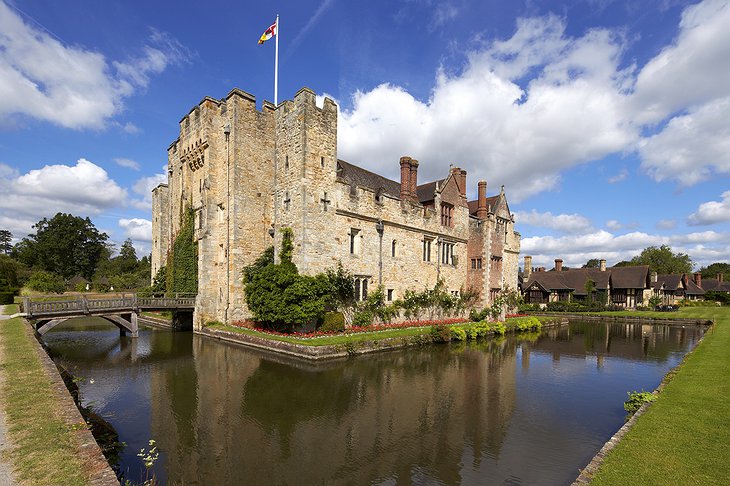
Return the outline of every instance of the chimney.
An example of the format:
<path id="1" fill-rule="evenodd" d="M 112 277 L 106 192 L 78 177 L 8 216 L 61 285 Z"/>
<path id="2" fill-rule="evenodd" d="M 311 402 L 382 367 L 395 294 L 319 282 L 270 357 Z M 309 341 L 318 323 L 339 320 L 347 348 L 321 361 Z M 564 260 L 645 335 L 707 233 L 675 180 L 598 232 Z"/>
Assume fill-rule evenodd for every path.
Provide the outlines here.
<path id="1" fill-rule="evenodd" d="M 523 279 L 529 279 L 532 273 L 532 257 L 530 256 L 525 256 L 524 259 L 524 264 Z M 481 181 L 480 183 L 480 191 L 481 189 Z"/>
<path id="2" fill-rule="evenodd" d="M 651 282 L 652 282 L 656 283 L 658 280 L 658 275 L 655 271 L 651 273 Z"/>
<path id="3" fill-rule="evenodd" d="M 605 272 L 606 270 L 606 260 L 604 259 L 600 259 L 600 271 Z"/>
<path id="4" fill-rule="evenodd" d="M 464 170 L 457 167 L 451 167 L 451 173 L 454 177 L 457 183 L 460 193 L 462 197 L 466 197 L 466 178 L 467 172 Z"/>
<path id="5" fill-rule="evenodd" d="M 410 200 L 410 168 L 411 158 L 406 156 L 400 158 L 401 176 L 401 180 L 400 197 L 402 201 Z"/>
<path id="6" fill-rule="evenodd" d="M 410 192 L 411 200 L 415 202 L 419 202 L 417 191 L 417 171 L 419 164 L 418 160 L 412 159 L 410 161 Z"/>
<path id="7" fill-rule="evenodd" d="M 562 267 L 563 261 L 562 259 L 555 259 L 555 271 L 559 272 L 562 271 Z"/>
<path id="8" fill-rule="evenodd" d="M 723 281 L 723 273 L 718 273 L 717 276 L 718 283 L 722 283 Z"/>
<path id="9" fill-rule="evenodd" d="M 482 180 L 478 182 L 478 202 L 476 216 L 480 219 L 486 219 L 488 213 L 487 206 L 486 196 L 487 186 L 487 182 Z M 525 269 L 529 268 L 528 267 L 527 261 L 529 257 L 530 263 L 530 274 L 531 272 L 531 257 L 525 256 Z"/>
<path id="10" fill-rule="evenodd" d="M 693 274 L 693 280 L 696 285 L 701 288 L 702 286 L 702 278 L 701 273 L 698 272 Z"/>

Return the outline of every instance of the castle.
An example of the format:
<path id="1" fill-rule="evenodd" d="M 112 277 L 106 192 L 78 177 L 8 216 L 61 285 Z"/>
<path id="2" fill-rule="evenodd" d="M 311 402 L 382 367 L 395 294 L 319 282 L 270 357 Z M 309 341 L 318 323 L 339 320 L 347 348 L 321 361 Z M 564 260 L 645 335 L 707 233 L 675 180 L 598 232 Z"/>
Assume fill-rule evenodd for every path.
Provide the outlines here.
<path id="1" fill-rule="evenodd" d="M 303 87 L 293 98 L 276 107 L 267 101 L 257 110 L 254 96 L 235 88 L 222 100 L 206 97 L 180 121 L 180 136 L 168 147 L 168 182 L 153 189 L 153 227 L 152 276 L 163 266 L 187 206 L 192 208 L 198 249 L 199 288 L 194 324 L 197 329 L 209 320 L 229 322 L 249 317 L 242 283 L 243 269 L 255 261 L 267 247 L 281 248 L 281 228 L 293 229 L 294 262 L 302 274 L 317 274 L 340 263 L 355 276 L 356 297 L 363 300 L 369 291 L 382 284 L 387 300 L 396 300 L 408 289 L 432 288 L 440 278 L 454 295 L 466 287 L 479 291 L 479 308 L 490 304 L 501 288 L 517 289 L 520 240 L 504 192 L 487 198 L 487 182 L 479 181 L 477 201 L 467 201 L 467 171 L 452 166 L 441 180 L 418 185 L 418 161 L 409 157 L 400 157 L 400 182 L 393 181 L 337 158 L 337 107 L 331 99 L 325 97 L 322 108 L 317 107 L 315 92 Z"/>

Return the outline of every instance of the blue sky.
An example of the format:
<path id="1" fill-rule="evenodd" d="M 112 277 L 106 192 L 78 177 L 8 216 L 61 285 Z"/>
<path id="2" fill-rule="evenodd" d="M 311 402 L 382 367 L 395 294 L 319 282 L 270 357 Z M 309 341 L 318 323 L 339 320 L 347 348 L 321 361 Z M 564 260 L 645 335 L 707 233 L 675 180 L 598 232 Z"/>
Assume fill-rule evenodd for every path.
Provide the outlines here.
<path id="1" fill-rule="evenodd" d="M 30 232 L 32 223 L 61 211 L 89 217 L 118 244 L 130 236 L 142 255 L 150 249 L 150 189 L 163 180 L 167 146 L 177 137 L 179 120 L 204 96 L 223 98 L 234 86 L 254 94 L 259 102 L 273 99 L 273 41 L 258 46 L 259 35 L 280 15 L 280 100 L 290 98 L 302 85 L 335 99 L 339 106 L 338 157 L 398 180 L 400 155 L 409 155 L 420 160 L 419 181 L 444 177 L 450 163 L 466 168 L 472 197 L 479 179 L 487 179 L 491 195 L 504 185 L 522 237 L 523 254 L 531 254 L 535 265 L 552 266 L 553 258 L 563 258 L 567 266 L 580 265 L 590 258 L 607 258 L 609 265 L 632 256 L 648 245 L 667 244 L 690 255 L 698 266 L 730 259 L 730 6 L 727 1 L 468 1 L 392 1 L 204 2 L 54 1 L 0 1 L 0 226 L 19 238 Z"/>

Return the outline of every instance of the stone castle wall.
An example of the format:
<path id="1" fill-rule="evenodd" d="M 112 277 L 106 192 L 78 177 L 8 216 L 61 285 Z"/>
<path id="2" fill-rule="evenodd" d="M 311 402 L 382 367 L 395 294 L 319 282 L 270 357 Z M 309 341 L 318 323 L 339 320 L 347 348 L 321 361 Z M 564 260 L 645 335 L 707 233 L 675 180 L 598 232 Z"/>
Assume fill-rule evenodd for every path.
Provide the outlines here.
<path id="1" fill-rule="evenodd" d="M 153 272 L 160 267 L 178 230 L 185 207 L 194 209 L 199 258 L 199 290 L 195 322 L 196 328 L 210 320 L 230 321 L 248 318 L 242 283 L 242 273 L 268 246 L 281 247 L 281 229 L 291 227 L 294 238 L 294 262 L 302 274 L 317 274 L 340 263 L 373 290 L 381 283 L 392 299 L 401 298 L 407 289 L 420 290 L 433 287 L 439 278 L 452 293 L 469 287 L 481 289 L 482 305 L 488 305 L 489 289 L 502 287 L 503 279 L 517 283 L 517 256 L 520 235 L 515 236 L 510 214 L 492 215 L 482 222 L 470 215 L 466 199 L 466 172 L 453 168 L 427 205 L 405 198 L 379 192 L 375 188 L 349 185 L 337 172 L 337 107 L 331 99 L 325 99 L 322 109 L 316 106 L 314 92 L 304 87 L 290 100 L 275 108 L 265 101 L 261 112 L 256 109 L 254 96 L 234 88 L 222 101 L 206 97 L 180 121 L 180 136 L 168 149 L 168 184 L 157 187 L 153 194 Z M 509 221 L 507 240 L 492 237 L 497 219 Z M 440 210 L 442 201 L 453 206 L 451 226 L 442 226 Z M 474 272 L 470 269 L 472 254 L 482 257 L 482 270 Z M 454 258 L 445 263 L 441 256 L 445 245 L 453 246 Z M 490 268 L 490 255 L 500 255 L 499 269 Z M 430 242 L 430 258 L 424 261 L 424 242 Z M 351 252 L 351 237 L 354 233 L 354 248 Z M 377 230 L 382 222 L 382 236 Z"/>

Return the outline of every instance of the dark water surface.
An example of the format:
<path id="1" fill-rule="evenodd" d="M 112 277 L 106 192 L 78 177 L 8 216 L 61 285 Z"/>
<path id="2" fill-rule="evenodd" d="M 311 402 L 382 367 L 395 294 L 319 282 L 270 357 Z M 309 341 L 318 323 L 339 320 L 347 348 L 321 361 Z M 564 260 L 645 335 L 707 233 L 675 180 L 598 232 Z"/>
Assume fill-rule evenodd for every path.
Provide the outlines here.
<path id="1" fill-rule="evenodd" d="M 628 390 L 654 389 L 665 375 L 701 337 L 702 327 L 580 322 L 520 338 L 508 337 L 471 345 L 436 345 L 370 355 L 340 361 L 312 364 L 266 354 L 189 333 L 142 329 L 138 339 L 120 337 L 117 329 L 98 320 L 68 321 L 43 336 L 57 362 L 79 379 L 81 398 L 115 427 L 126 446 L 118 464 L 126 479 L 143 480 L 144 466 L 136 454 L 153 437 L 162 453 L 154 469 L 162 484 L 297 484 L 569 484 L 609 437 L 624 423 L 623 404 Z"/>

